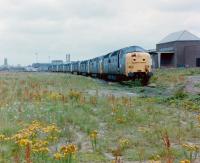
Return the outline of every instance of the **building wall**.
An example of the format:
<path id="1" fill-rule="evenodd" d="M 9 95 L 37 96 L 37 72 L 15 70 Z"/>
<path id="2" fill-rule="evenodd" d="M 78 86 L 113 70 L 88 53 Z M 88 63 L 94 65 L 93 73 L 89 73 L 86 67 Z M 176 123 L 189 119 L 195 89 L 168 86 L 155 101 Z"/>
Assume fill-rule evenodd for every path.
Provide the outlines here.
<path id="1" fill-rule="evenodd" d="M 150 53 L 152 61 L 152 68 L 158 68 L 159 67 L 158 64 L 158 54 L 156 53 Z"/>
<path id="2" fill-rule="evenodd" d="M 198 46 L 200 46 L 200 41 L 178 41 L 180 42 L 176 42 L 175 47 L 176 45 L 176 50 L 177 62 L 176 66 L 179 67 L 186 66 L 186 62 L 187 58 L 185 51 L 185 47 Z M 190 54 L 192 55 L 196 55 L 191 53 L 193 52 L 193 51 L 191 49 Z M 189 62 L 188 65 L 191 66 L 189 65 L 194 63 L 190 62 Z"/>
<path id="3" fill-rule="evenodd" d="M 161 53 L 166 53 L 166 52 L 170 53 L 174 53 L 173 64 L 175 67 L 177 64 L 176 49 L 176 42 L 168 42 L 170 43 L 157 44 L 156 47 L 157 52 L 163 54 Z"/>
<path id="4" fill-rule="evenodd" d="M 200 46 L 200 41 L 175 41 L 177 42 L 172 42 L 160 44 L 157 44 L 156 47 L 157 52 L 161 52 L 159 53 L 166 52 L 170 52 L 174 53 L 174 66 L 177 67 L 182 67 L 188 65 L 190 67 L 195 67 L 196 65 L 196 60 L 195 58 L 200 55 L 199 50 L 198 50 Z"/>
<path id="5" fill-rule="evenodd" d="M 186 66 L 188 65 L 190 67 L 196 67 L 196 58 L 200 58 L 200 45 L 196 46 L 186 46 L 185 49 L 185 60 Z"/>
<path id="6" fill-rule="evenodd" d="M 174 52 L 175 50 L 175 42 L 168 42 L 170 43 L 157 44 L 156 47 L 157 52 L 167 52 L 165 51 L 170 52 Z"/>

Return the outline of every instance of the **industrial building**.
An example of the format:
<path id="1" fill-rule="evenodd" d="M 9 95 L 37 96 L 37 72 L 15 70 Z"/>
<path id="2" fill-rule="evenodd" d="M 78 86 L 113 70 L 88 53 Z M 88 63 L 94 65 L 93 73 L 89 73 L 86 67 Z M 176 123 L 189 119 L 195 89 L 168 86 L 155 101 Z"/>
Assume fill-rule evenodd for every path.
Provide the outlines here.
<path id="1" fill-rule="evenodd" d="M 7 58 L 4 58 L 4 66 L 7 67 L 8 66 L 8 62 Z"/>
<path id="2" fill-rule="evenodd" d="M 36 71 L 44 71 L 42 72 L 48 71 L 48 69 L 51 64 L 49 63 L 33 63 L 32 66 L 34 68 L 38 70 Z"/>
<path id="3" fill-rule="evenodd" d="M 185 30 L 181 31 L 170 34 L 160 41 L 156 46 L 156 50 L 153 50 L 149 51 L 152 57 L 153 65 L 154 68 L 171 67 L 200 67 L 200 38 L 199 38 L 193 34 Z"/>

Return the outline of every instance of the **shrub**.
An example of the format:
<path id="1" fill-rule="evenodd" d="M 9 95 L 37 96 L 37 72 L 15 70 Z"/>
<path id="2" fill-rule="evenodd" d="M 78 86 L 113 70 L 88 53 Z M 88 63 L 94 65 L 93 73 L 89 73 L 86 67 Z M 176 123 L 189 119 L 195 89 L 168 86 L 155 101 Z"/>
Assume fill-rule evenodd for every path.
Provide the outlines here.
<path id="1" fill-rule="evenodd" d="M 187 97 L 187 95 L 183 88 L 182 87 L 178 89 L 177 89 L 174 94 L 174 98 L 177 99 L 182 99 L 186 97 Z"/>

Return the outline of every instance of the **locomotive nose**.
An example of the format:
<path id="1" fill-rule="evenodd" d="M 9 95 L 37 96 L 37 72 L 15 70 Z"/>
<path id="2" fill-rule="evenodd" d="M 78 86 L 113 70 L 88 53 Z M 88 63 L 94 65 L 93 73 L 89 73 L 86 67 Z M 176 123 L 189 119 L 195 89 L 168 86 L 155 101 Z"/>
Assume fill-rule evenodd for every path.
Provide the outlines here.
<path id="1" fill-rule="evenodd" d="M 138 54 L 135 54 L 135 53 L 131 55 L 131 59 L 133 63 L 138 62 L 145 62 L 146 60 L 142 55 Z"/>
<path id="2" fill-rule="evenodd" d="M 149 64 L 150 63 L 149 60 L 149 55 L 148 53 L 140 52 L 135 52 L 133 53 L 132 53 L 128 55 L 127 56 L 127 66 L 126 73 L 129 77 L 130 75 L 131 74 L 142 73 L 146 74 L 151 71 L 151 68 Z"/>
<path id="3" fill-rule="evenodd" d="M 131 56 L 132 62 L 135 62 L 136 60 L 137 54 L 132 54 Z"/>

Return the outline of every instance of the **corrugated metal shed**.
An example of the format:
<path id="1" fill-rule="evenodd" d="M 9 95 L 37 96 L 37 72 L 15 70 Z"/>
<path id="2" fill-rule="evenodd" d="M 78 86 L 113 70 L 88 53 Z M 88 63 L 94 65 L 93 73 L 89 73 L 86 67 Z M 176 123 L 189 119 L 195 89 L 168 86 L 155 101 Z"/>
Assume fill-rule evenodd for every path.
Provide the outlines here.
<path id="1" fill-rule="evenodd" d="M 169 43 L 167 42 L 182 41 L 195 41 L 200 40 L 200 38 L 191 33 L 186 30 L 182 30 L 184 31 L 175 32 L 168 35 L 157 44 Z"/>

